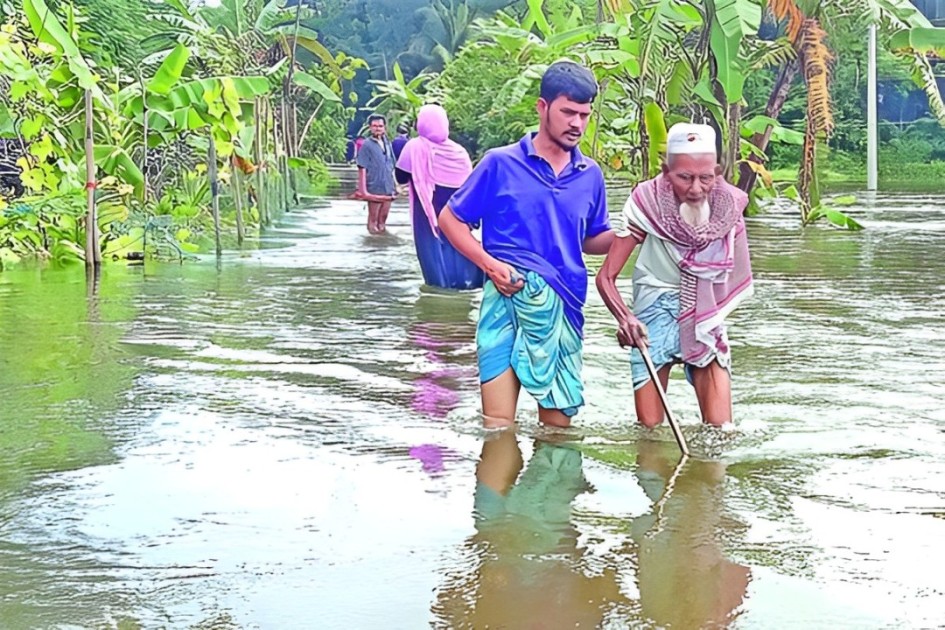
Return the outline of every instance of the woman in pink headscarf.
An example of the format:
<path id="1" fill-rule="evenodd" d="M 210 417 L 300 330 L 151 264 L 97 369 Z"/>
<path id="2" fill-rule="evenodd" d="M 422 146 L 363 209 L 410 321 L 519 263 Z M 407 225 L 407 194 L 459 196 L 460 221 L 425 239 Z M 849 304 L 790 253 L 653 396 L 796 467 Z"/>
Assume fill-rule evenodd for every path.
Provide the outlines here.
<path id="1" fill-rule="evenodd" d="M 449 138 L 449 121 L 445 110 L 440 105 L 424 105 L 419 111 L 417 123 L 418 136 L 407 142 L 396 165 L 397 181 L 403 184 L 409 183 L 415 244 L 424 280 L 429 285 L 451 289 L 470 289 L 482 287 L 483 272 L 456 250 L 448 240 L 440 234 L 438 226 L 439 213 L 456 190 L 461 186 L 472 171 L 471 161 L 466 150 Z"/>

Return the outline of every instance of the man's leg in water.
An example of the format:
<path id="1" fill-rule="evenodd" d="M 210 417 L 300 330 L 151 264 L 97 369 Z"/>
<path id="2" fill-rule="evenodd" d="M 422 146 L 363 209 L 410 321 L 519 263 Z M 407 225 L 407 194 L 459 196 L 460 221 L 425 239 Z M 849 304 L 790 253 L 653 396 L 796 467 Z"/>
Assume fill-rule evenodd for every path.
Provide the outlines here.
<path id="1" fill-rule="evenodd" d="M 560 410 L 543 408 L 539 406 L 538 411 L 539 421 L 546 426 L 565 428 L 570 427 L 571 422 L 571 418 Z"/>
<path id="2" fill-rule="evenodd" d="M 391 201 L 380 202 L 377 223 L 377 231 L 382 232 L 386 231 L 386 224 L 392 203 Z"/>
<path id="3" fill-rule="evenodd" d="M 378 232 L 378 220 L 381 202 L 367 202 L 368 208 L 367 228 L 369 233 L 374 234 Z"/>
<path id="4" fill-rule="evenodd" d="M 653 428 L 661 424 L 665 416 L 665 412 L 657 389 L 652 380 L 648 380 L 645 384 L 634 392 L 635 408 L 638 422 L 648 428 Z M 657 370 L 657 375 L 665 392 L 668 386 L 668 378 L 673 365 L 664 365 Z"/>
<path id="5" fill-rule="evenodd" d="M 707 366 L 702 368 L 691 368 L 693 382 L 704 423 L 717 427 L 733 421 L 732 412 L 731 379 L 729 372 L 715 360 Z"/>

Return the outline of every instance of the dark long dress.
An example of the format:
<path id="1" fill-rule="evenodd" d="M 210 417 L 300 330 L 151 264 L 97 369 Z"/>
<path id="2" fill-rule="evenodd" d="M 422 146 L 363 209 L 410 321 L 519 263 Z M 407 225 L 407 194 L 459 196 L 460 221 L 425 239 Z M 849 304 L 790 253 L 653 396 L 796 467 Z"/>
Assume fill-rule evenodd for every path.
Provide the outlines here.
<path id="1" fill-rule="evenodd" d="M 415 245 L 424 281 L 428 285 L 448 289 L 461 290 L 482 288 L 484 280 L 484 273 L 457 250 L 453 246 L 443 234 L 438 237 L 434 235 L 423 207 L 418 197 L 414 195 L 411 211 Z M 436 185 L 433 197 L 433 206 L 437 217 L 457 189 Z M 397 181 L 401 183 L 410 183 L 410 173 L 396 168 Z"/>

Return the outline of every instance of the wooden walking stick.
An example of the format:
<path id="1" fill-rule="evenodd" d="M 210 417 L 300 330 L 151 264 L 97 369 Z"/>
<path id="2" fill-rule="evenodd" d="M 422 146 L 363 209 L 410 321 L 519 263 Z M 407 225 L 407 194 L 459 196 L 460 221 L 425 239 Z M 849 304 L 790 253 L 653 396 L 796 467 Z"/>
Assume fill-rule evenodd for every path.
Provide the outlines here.
<path id="1" fill-rule="evenodd" d="M 676 420 L 669 407 L 666 394 L 658 378 L 657 371 L 653 363 L 645 344 L 638 344 L 638 348 L 642 356 L 651 379 L 656 388 L 669 423 L 681 451 L 684 456 L 689 456 L 689 450 L 682 432 Z"/>

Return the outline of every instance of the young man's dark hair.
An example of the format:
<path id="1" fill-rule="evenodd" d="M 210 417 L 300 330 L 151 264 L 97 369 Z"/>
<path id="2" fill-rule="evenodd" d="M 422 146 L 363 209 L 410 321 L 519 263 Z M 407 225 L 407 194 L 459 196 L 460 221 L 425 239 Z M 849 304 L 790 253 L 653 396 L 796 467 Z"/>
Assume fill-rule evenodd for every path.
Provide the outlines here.
<path id="1" fill-rule="evenodd" d="M 598 93 L 598 85 L 592 72 L 580 64 L 570 61 L 558 61 L 549 66 L 542 77 L 540 88 L 540 97 L 549 104 L 561 95 L 577 103 L 591 103 Z"/>
<path id="2" fill-rule="evenodd" d="M 407 122 L 403 122 L 398 125 L 397 130 L 398 134 L 408 134 L 410 130 L 410 126 Z"/>
<path id="3" fill-rule="evenodd" d="M 367 122 L 369 125 L 375 121 L 380 120 L 386 124 L 386 117 L 380 114 L 370 114 L 367 120 Z"/>

